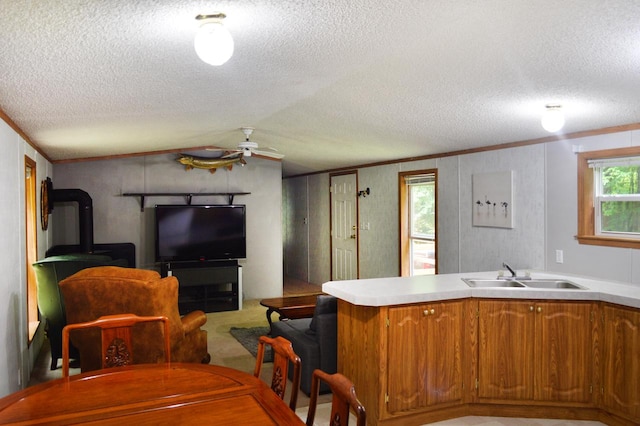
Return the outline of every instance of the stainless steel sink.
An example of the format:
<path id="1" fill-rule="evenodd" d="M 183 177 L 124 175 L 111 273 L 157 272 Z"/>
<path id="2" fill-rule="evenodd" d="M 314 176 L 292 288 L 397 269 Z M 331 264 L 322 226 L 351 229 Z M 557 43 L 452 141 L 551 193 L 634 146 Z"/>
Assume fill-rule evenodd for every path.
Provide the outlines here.
<path id="1" fill-rule="evenodd" d="M 525 286 L 534 288 L 555 289 L 562 289 L 583 290 L 587 288 L 567 280 L 553 279 L 533 279 L 525 282 Z"/>
<path id="2" fill-rule="evenodd" d="M 550 289 L 573 290 L 585 290 L 587 288 L 570 281 L 561 279 L 524 279 L 520 280 L 506 279 L 492 279 L 470 278 L 461 278 L 465 283 L 471 287 L 478 288 L 527 288 Z"/>
<path id="3" fill-rule="evenodd" d="M 465 283 L 471 287 L 477 287 L 475 288 L 484 287 L 502 287 L 519 288 L 523 288 L 526 286 L 521 283 L 517 281 L 502 279 L 487 279 L 465 278 L 461 278 Z"/>

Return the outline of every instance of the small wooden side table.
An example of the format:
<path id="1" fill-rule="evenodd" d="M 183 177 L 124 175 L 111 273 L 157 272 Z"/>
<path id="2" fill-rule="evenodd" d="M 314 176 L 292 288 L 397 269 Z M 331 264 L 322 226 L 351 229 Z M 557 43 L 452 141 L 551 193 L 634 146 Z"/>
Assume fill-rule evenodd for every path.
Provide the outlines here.
<path id="1" fill-rule="evenodd" d="M 315 309 L 317 296 L 324 293 L 316 293 L 307 295 L 263 299 L 259 303 L 267 308 L 266 316 L 271 330 L 272 323 L 271 314 L 276 311 L 280 316 L 280 320 L 285 319 L 290 319 L 307 318 L 312 317 Z"/>

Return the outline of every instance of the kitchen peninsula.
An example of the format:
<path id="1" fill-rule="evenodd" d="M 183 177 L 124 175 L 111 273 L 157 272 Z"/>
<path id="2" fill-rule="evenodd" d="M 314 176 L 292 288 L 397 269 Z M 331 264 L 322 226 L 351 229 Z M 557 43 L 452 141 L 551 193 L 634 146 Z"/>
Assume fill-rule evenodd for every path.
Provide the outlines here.
<path id="1" fill-rule="evenodd" d="M 580 289 L 513 287 L 470 287 L 461 278 L 496 279 L 497 271 L 327 282 L 323 286 L 323 291 L 338 297 L 338 370 L 353 381 L 360 399 L 367 409 L 368 422 L 373 425 L 420 424 L 468 415 L 539 417 L 596 420 L 612 425 L 640 424 L 640 391 L 634 378 L 640 377 L 640 287 L 563 274 L 532 272 L 533 279 L 563 279 L 579 285 Z"/>

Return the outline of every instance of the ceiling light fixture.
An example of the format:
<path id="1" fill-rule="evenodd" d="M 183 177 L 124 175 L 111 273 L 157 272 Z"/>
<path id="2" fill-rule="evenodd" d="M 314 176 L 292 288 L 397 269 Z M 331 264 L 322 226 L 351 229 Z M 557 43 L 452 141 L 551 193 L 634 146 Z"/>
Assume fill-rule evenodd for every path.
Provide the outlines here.
<path id="1" fill-rule="evenodd" d="M 558 104 L 547 104 L 544 111 L 542 115 L 541 122 L 542 127 L 547 131 L 553 133 L 559 131 L 564 126 L 565 122 L 564 114 L 562 109 L 562 105 Z"/>
<path id="2" fill-rule="evenodd" d="M 201 60 L 213 66 L 219 66 L 227 62 L 233 54 L 234 48 L 234 42 L 232 37 L 221 21 L 227 16 L 222 13 L 208 15 L 197 15 L 195 20 L 202 21 L 200 27 L 196 33 L 194 40 L 195 51 Z"/>

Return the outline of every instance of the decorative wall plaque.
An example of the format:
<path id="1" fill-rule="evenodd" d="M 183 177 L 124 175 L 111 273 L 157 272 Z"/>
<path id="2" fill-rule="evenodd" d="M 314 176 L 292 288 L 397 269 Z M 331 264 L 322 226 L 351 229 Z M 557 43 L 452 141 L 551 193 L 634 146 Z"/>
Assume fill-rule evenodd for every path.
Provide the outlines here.
<path id="1" fill-rule="evenodd" d="M 473 215 L 472 225 L 476 226 L 509 228 L 514 228 L 513 181 L 513 171 L 500 172 L 479 174 L 472 175 Z"/>

